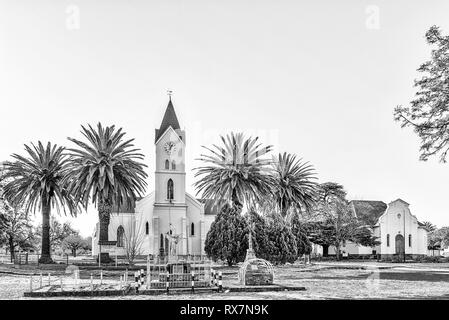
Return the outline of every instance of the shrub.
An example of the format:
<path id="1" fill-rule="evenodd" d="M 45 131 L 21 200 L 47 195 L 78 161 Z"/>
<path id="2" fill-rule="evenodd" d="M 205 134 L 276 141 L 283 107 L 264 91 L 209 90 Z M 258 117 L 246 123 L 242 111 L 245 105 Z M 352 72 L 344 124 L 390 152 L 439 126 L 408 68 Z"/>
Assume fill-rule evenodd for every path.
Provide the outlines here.
<path id="1" fill-rule="evenodd" d="M 232 207 L 228 205 L 224 205 L 220 212 L 217 215 L 214 221 L 211 225 L 210 229 L 206 236 L 205 247 L 205 253 L 215 261 L 219 260 L 226 261 L 229 266 L 235 264 L 244 260 L 247 247 L 248 249 L 247 230 L 247 224 L 242 215 L 241 214 L 241 208 Z"/>
<path id="2" fill-rule="evenodd" d="M 290 226 L 285 223 L 283 219 L 279 218 L 274 218 L 268 225 L 267 231 L 268 237 L 268 245 L 265 252 L 265 259 L 266 259 L 275 264 L 284 264 L 287 262 L 292 263 L 296 260 L 298 255 L 297 250 L 296 238 L 292 231 Z"/>

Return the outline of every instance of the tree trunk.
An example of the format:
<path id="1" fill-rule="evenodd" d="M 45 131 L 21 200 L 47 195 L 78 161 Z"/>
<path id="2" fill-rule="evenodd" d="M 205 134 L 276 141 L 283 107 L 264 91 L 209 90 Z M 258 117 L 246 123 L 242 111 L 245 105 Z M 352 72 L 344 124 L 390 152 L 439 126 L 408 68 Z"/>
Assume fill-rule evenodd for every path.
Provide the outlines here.
<path id="1" fill-rule="evenodd" d="M 72 253 L 73 257 L 76 257 L 76 249 L 72 249 Z"/>
<path id="2" fill-rule="evenodd" d="M 10 257 L 11 263 L 14 263 L 15 253 L 15 249 L 14 240 L 12 235 L 9 235 L 9 243 Z"/>
<path id="3" fill-rule="evenodd" d="M 328 253 L 329 245 L 322 245 L 323 251 L 323 257 L 328 257 Z"/>
<path id="4" fill-rule="evenodd" d="M 110 216 L 112 209 L 111 201 L 102 199 L 99 199 L 98 205 L 98 209 L 100 228 L 99 242 L 100 246 L 99 247 L 101 251 L 101 243 L 108 241 L 108 229 L 110 221 Z M 105 252 L 99 252 L 97 259 L 101 259 L 100 262 L 103 263 L 108 263 L 113 260 L 109 257 L 109 253 Z"/>
<path id="5" fill-rule="evenodd" d="M 51 207 L 49 201 L 46 199 L 42 199 L 42 235 L 41 256 L 38 263 L 43 264 L 49 264 L 54 262 L 51 258 L 51 254 L 50 233 L 50 219 Z"/>
<path id="6" fill-rule="evenodd" d="M 235 188 L 232 192 L 231 199 L 233 207 L 239 209 L 237 210 L 241 210 L 243 208 L 243 204 L 240 201 L 238 197 Z"/>
<path id="7" fill-rule="evenodd" d="M 339 244 L 337 245 L 336 246 L 336 258 L 338 262 L 340 259 L 340 244 Z"/>

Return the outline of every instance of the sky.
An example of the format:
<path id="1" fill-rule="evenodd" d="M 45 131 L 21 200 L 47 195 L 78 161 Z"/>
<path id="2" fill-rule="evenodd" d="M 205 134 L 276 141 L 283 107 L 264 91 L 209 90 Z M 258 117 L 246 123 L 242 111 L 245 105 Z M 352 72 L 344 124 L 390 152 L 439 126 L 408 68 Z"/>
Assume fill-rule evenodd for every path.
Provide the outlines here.
<path id="1" fill-rule="evenodd" d="M 392 201 L 400 198 L 410 203 L 411 212 L 422 221 L 430 221 L 440 227 L 449 224 L 449 214 L 446 203 L 449 174 L 448 164 L 439 163 L 437 158 L 425 162 L 419 161 L 419 139 L 411 129 L 403 129 L 393 120 L 393 110 L 398 105 L 407 105 L 416 92 L 412 82 L 420 75 L 415 70 L 430 57 L 431 47 L 425 42 L 424 33 L 433 25 L 439 25 L 445 34 L 449 34 L 449 4 L 448 0 L 414 1 L 399 0 L 287 1 L 214 0 L 168 1 L 122 1 L 0 0 L 0 160 L 9 160 L 12 153 L 24 154 L 23 143 L 50 141 L 59 145 L 72 146 L 67 137 L 81 138 L 81 124 L 113 124 L 123 128 L 145 155 L 148 168 L 148 193 L 154 187 L 154 129 L 159 127 L 168 101 L 167 90 L 173 90 L 172 100 L 182 128 L 186 130 L 187 191 L 195 195 L 193 169 L 197 165 L 202 146 L 218 142 L 218 135 L 238 130 L 259 137 L 263 143 L 273 145 L 275 152 L 291 152 L 314 166 L 319 182 L 335 181 L 345 186 L 349 199 Z M 94 207 L 74 218 L 58 217 L 62 221 L 68 221 L 85 236 L 90 236 L 98 217 Z"/>

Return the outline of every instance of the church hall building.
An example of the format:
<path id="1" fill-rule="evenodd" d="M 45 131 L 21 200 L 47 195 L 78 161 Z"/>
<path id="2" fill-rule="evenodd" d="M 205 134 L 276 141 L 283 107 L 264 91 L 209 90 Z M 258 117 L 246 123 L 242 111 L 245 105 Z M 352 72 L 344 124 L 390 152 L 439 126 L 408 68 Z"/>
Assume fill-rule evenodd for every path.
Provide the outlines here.
<path id="1" fill-rule="evenodd" d="M 359 256 L 379 255 L 383 259 L 391 259 L 394 257 L 401 257 L 405 254 L 406 258 L 416 258 L 428 255 L 427 243 L 428 235 L 425 225 L 418 220 L 416 216 L 412 214 L 409 207 L 409 203 L 401 199 L 397 199 L 387 204 L 381 201 L 354 200 L 350 202 L 351 209 L 355 217 L 371 229 L 373 234 L 381 244 L 374 247 L 367 247 L 348 241 L 340 248 L 342 254 L 345 253 L 351 256 Z M 315 254 L 323 255 L 322 246 L 314 246 Z M 328 255 L 335 255 L 337 249 L 331 245 L 328 249 Z"/>
<path id="2" fill-rule="evenodd" d="M 139 249 L 138 255 L 148 255 L 169 254 L 169 238 L 175 237 L 176 241 L 175 251 L 177 255 L 204 255 L 204 245 L 207 233 L 219 209 L 210 200 L 198 199 L 186 192 L 186 177 L 185 152 L 187 144 L 186 133 L 180 126 L 170 97 L 170 99 L 160 126 L 155 132 L 155 186 L 155 190 L 137 201 L 133 209 L 115 208 L 111 216 L 108 235 L 110 241 L 117 241 L 114 254 L 125 255 L 127 244 L 134 242 Z M 99 224 L 97 223 L 92 239 L 92 256 L 98 255 L 99 250 L 98 244 L 99 230 Z"/>

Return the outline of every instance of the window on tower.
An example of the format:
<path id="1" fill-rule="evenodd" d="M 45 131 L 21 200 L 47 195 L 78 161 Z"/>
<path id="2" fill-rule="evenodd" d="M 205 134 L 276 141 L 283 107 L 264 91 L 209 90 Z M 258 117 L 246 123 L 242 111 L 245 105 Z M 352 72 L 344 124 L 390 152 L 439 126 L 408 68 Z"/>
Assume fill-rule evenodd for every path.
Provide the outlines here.
<path id="1" fill-rule="evenodd" d="M 165 169 L 168 170 L 169 170 L 169 168 L 170 164 L 168 159 L 166 159 L 165 162 Z"/>
<path id="2" fill-rule="evenodd" d="M 195 234 L 195 227 L 194 229 L 195 226 L 193 222 L 191 224 L 191 236 L 194 236 Z"/>
<path id="3" fill-rule="evenodd" d="M 146 227 L 145 225 L 146 231 L 146 235 L 149 235 L 149 222 L 146 222 Z"/>
<path id="4" fill-rule="evenodd" d="M 174 160 L 172 160 L 172 170 L 176 170 L 176 164 Z"/>
<path id="5" fill-rule="evenodd" d="M 173 180 L 171 179 L 169 179 L 167 183 L 167 199 L 169 200 L 173 200 L 174 196 L 174 187 Z"/>

